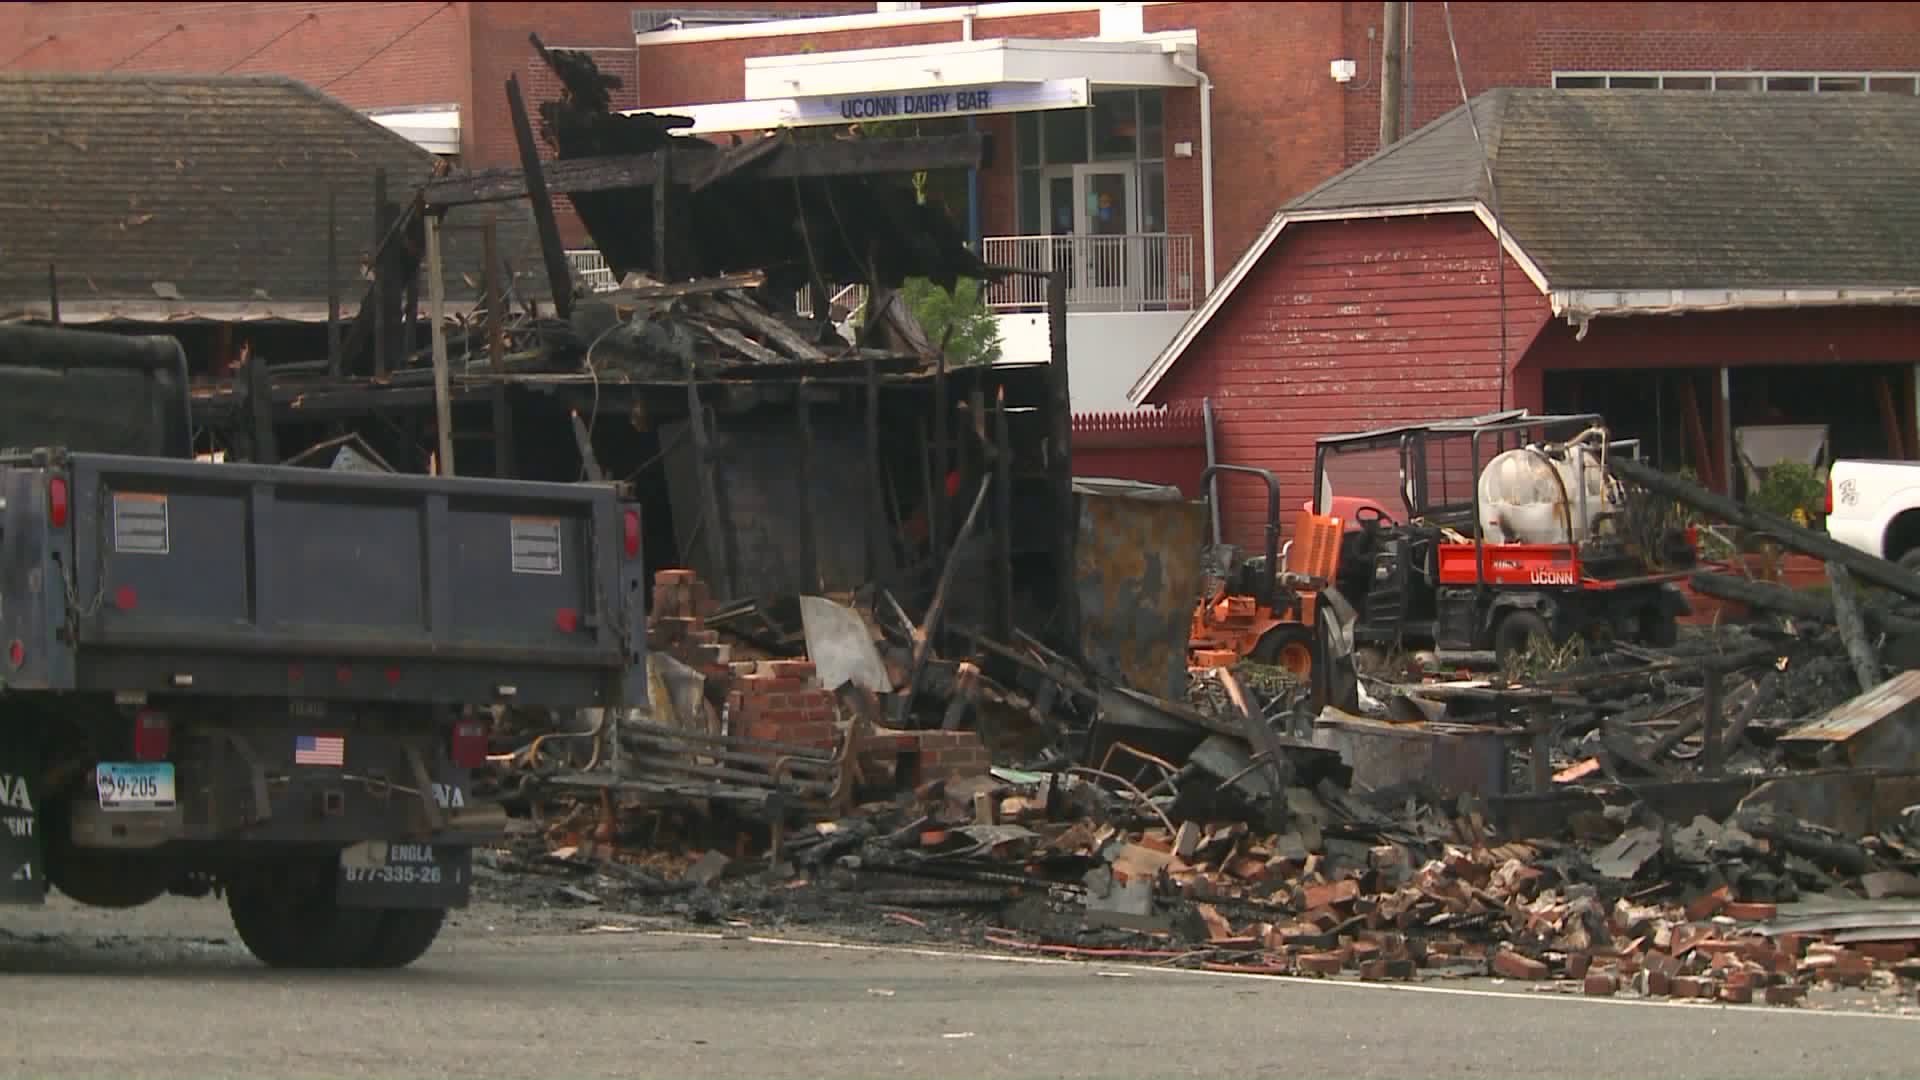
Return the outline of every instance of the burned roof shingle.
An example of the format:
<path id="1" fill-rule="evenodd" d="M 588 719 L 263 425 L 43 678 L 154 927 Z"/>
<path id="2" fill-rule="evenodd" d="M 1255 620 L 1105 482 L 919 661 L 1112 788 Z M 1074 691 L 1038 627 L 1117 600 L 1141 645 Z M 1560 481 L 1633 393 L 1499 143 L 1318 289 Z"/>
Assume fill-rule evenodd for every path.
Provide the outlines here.
<path id="1" fill-rule="evenodd" d="M 278 76 L 194 76 L 0 73 L 0 317 L 46 309 L 49 264 L 58 269 L 63 315 L 130 317 L 230 317 L 243 306 L 255 317 L 324 318 L 328 289 L 326 261 L 329 187 L 338 193 L 338 274 L 345 315 L 351 316 L 366 285 L 361 261 L 371 248 L 375 169 L 387 170 L 389 198 L 403 204 L 434 169 L 435 156 L 308 85 Z M 462 303 L 478 294 L 461 277 L 482 281 L 480 233 L 450 228 L 445 241 L 448 297 Z M 525 206 L 501 209 L 501 252 L 514 267 L 537 268 Z M 516 288 L 545 293 L 538 274 L 519 273 Z"/>

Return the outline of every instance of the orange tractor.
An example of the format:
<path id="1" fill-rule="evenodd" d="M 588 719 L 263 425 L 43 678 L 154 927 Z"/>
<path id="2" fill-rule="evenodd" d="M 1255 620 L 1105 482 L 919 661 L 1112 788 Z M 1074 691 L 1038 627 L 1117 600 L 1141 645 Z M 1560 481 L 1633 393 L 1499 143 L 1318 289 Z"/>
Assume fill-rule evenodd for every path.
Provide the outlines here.
<path id="1" fill-rule="evenodd" d="M 1202 488 L 1207 488 L 1217 472 L 1241 473 L 1261 479 L 1268 488 L 1264 555 L 1244 560 L 1231 569 L 1195 608 L 1189 636 L 1189 665 L 1202 668 L 1229 666 L 1245 659 L 1285 668 L 1303 682 L 1309 681 L 1314 667 L 1316 594 L 1335 578 L 1344 524 L 1340 517 L 1301 511 L 1292 537 L 1283 548 L 1279 543 L 1280 487 L 1270 470 L 1238 465 L 1212 465 L 1202 473 Z"/>

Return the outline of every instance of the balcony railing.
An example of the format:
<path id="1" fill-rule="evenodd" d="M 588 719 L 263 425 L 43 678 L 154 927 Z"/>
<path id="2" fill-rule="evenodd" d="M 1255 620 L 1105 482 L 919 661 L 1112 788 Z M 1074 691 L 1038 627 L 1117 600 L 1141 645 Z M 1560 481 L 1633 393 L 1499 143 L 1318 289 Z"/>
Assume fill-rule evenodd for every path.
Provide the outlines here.
<path id="1" fill-rule="evenodd" d="M 1195 301 L 1192 235 L 1158 233 L 1115 235 L 1045 235 L 989 237 L 983 239 L 983 260 L 989 264 L 1045 273 L 1062 268 L 1067 274 L 1067 301 L 1070 311 L 1191 311 Z M 1019 311 L 1045 308 L 1047 279 L 1029 275 L 1010 275 L 987 289 L 987 306 L 995 311 Z"/>
<path id="2" fill-rule="evenodd" d="M 573 275 L 589 292 L 602 292 L 613 291 L 619 287 L 601 252 L 596 249 L 573 249 L 566 252 Z"/>

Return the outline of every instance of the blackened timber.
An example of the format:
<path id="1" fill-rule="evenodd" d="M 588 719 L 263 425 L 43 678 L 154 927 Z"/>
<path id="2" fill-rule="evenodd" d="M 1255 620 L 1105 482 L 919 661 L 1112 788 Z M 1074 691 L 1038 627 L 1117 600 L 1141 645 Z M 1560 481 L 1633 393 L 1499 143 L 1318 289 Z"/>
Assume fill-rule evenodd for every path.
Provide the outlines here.
<path id="1" fill-rule="evenodd" d="M 807 381 L 803 378 L 796 389 L 795 397 L 800 456 L 799 469 L 799 520 L 801 561 L 807 591 L 823 589 L 818 559 L 813 504 L 815 441 Z"/>
<path id="2" fill-rule="evenodd" d="M 545 171 L 540 161 L 527 108 L 516 76 L 510 76 L 505 85 L 521 163 L 519 194 L 526 194 L 531 202 L 553 299 L 559 318 L 570 318 L 572 305 L 571 275 L 559 234 L 551 196 L 552 189 L 546 182 Z M 436 203 L 432 205 L 454 205 L 450 203 Z"/>
<path id="3" fill-rule="evenodd" d="M 384 375 L 388 368 L 391 339 L 389 332 L 394 313 L 389 310 L 388 301 L 391 291 L 386 270 L 391 264 L 388 245 L 396 223 L 390 215 L 390 204 L 387 197 L 387 172 L 383 167 L 375 170 L 374 183 L 373 331 L 374 343 L 374 370 L 376 375 Z"/>
<path id="4" fill-rule="evenodd" d="M 52 325 L 59 326 L 61 322 L 57 269 L 56 264 L 48 263 L 48 282 L 50 321 Z"/>
<path id="5" fill-rule="evenodd" d="M 930 500 L 929 509 L 930 549 L 933 562 L 937 565 L 943 561 L 946 541 L 946 477 L 951 467 L 948 454 L 949 440 L 949 412 L 950 406 L 946 350 L 942 349 L 936 358 L 934 385 L 933 443 L 931 449 L 933 456 L 933 490 L 938 493 L 937 501 Z"/>
<path id="6" fill-rule="evenodd" d="M 246 389 L 251 422 L 252 461 L 257 464 L 269 465 L 278 464 L 279 459 L 274 421 L 274 405 L 270 377 L 264 357 L 257 353 L 249 353 L 244 362 Z"/>
<path id="7" fill-rule="evenodd" d="M 1004 386 L 998 388 L 994 408 L 995 504 L 995 578 L 994 633 L 996 638 L 1004 640 L 1010 637 L 1014 623 L 1013 600 L 1012 535 L 1014 529 L 1012 503 L 1012 450 L 1006 412 L 1005 390 Z"/>
<path id="8" fill-rule="evenodd" d="M 874 358 L 870 355 L 865 358 L 866 404 L 865 413 L 865 450 L 868 499 L 865 534 L 867 538 L 865 566 L 869 583 L 880 581 L 879 563 L 882 546 L 885 541 L 884 518 L 884 504 L 881 493 L 882 471 L 879 456 L 879 381 Z"/>
<path id="9" fill-rule="evenodd" d="M 487 306 L 486 331 L 490 370 L 497 377 L 491 392 L 493 417 L 495 474 L 498 478 L 513 478 L 517 470 L 514 451 L 511 407 L 505 375 L 505 335 L 500 278 L 497 219 L 490 215 L 483 228 L 484 280 Z"/>
<path id="10" fill-rule="evenodd" d="M 655 152 L 657 177 L 652 186 L 653 269 L 655 280 L 664 284 L 671 280 L 670 190 L 672 183 L 672 152 L 665 150 Z"/>
<path id="11" fill-rule="evenodd" d="M 687 381 L 689 419 L 696 467 L 704 509 L 706 547 L 715 573 L 721 574 L 729 598 L 733 598 L 737 590 L 737 582 L 729 552 L 728 538 L 734 530 L 726 517 L 719 494 L 715 453 L 712 438 L 706 427 L 705 407 L 699 393 L 698 382 L 690 375 Z"/>
<path id="12" fill-rule="evenodd" d="M 979 132 L 900 139 L 869 139 L 828 143 L 789 142 L 752 165 L 756 176 L 778 179 L 903 173 L 979 167 L 984 159 L 987 136 Z M 656 153 L 560 160 L 542 165 L 539 178 L 549 194 L 575 194 L 653 186 L 661 175 Z M 444 207 L 514 199 L 530 195 L 528 176 L 522 169 L 499 168 L 430 181 L 423 190 L 427 205 Z M 687 178 L 701 177 L 715 157 L 712 152 L 671 149 L 670 175 Z M 513 84 L 509 98 L 517 97 L 517 84 Z"/>
<path id="13" fill-rule="evenodd" d="M 1049 277 L 1047 297 L 1050 342 L 1047 467 L 1054 511 L 1059 517 L 1055 525 L 1056 604 L 1062 641 L 1070 652 L 1077 655 L 1081 649 L 1076 558 L 1078 515 L 1072 480 L 1071 439 L 1072 412 L 1068 366 L 1065 271 L 1055 270 Z"/>

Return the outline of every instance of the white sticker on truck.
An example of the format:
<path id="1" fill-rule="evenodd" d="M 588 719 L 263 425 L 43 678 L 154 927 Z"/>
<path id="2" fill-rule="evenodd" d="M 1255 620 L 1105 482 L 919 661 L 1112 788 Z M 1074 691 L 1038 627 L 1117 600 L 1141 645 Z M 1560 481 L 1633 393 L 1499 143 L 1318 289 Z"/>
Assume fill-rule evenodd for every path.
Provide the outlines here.
<path id="1" fill-rule="evenodd" d="M 166 555 L 170 553 L 168 496 L 143 493 L 116 492 L 113 497 L 113 548 L 116 553 Z"/>
<path id="2" fill-rule="evenodd" d="M 517 518 L 510 519 L 511 571 L 516 574 L 561 575 L 563 566 L 562 555 L 562 527 L 559 519 L 543 518 Z"/>

